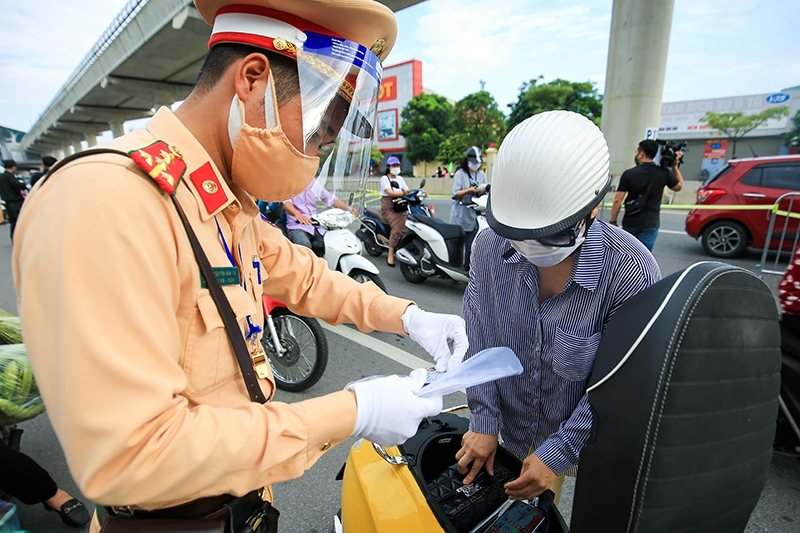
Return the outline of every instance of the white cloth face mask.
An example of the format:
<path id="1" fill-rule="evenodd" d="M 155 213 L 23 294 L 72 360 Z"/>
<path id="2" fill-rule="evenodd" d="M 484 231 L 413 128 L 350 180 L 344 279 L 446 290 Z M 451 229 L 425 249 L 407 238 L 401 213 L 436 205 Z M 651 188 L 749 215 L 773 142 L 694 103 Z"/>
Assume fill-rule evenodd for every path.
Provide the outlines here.
<path id="1" fill-rule="evenodd" d="M 470 170 L 475 171 L 479 170 L 481 165 L 482 164 L 478 163 L 468 162 L 468 166 Z"/>
<path id="2" fill-rule="evenodd" d="M 390 168 L 390 173 L 395 176 L 399 175 L 401 172 L 401 168 L 399 167 L 394 167 Z"/>
<path id="3" fill-rule="evenodd" d="M 532 264 L 539 267 L 550 267 L 558 264 L 570 256 L 585 240 L 585 236 L 581 235 L 575 239 L 575 245 L 568 247 L 545 246 L 534 240 L 517 241 L 509 240 L 511 246 L 528 260 Z"/>

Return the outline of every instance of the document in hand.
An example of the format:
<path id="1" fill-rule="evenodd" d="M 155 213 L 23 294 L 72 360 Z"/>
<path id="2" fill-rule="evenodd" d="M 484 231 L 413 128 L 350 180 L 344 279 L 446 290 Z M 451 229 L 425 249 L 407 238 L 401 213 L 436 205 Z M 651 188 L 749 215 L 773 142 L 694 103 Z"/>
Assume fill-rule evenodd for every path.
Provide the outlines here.
<path id="1" fill-rule="evenodd" d="M 436 396 L 443 396 L 465 388 L 504 378 L 521 374 L 523 370 L 522 366 L 517 357 L 511 349 L 506 347 L 496 347 L 481 351 L 462 363 L 454 370 L 443 373 L 415 394 L 420 397 L 426 398 Z"/>

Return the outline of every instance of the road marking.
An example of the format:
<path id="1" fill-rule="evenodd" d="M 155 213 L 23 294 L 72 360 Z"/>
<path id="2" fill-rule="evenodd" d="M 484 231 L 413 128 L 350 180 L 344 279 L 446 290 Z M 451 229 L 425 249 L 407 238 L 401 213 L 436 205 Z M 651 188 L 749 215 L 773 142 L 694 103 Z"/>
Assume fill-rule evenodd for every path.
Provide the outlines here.
<path id="1" fill-rule="evenodd" d="M 332 326 L 321 320 L 318 323 L 325 329 L 386 357 L 411 369 L 420 368 L 428 368 L 432 366 L 432 361 L 426 361 L 387 343 L 377 339 L 344 325 Z"/>

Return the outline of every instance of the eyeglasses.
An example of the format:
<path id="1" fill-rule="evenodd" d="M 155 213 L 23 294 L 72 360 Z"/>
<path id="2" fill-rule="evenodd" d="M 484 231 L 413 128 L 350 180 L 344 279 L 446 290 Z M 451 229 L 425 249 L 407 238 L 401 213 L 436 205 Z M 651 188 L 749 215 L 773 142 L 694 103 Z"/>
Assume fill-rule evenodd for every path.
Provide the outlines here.
<path id="1" fill-rule="evenodd" d="M 576 239 L 580 236 L 588 220 L 585 218 L 576 223 L 573 227 L 563 230 L 555 234 L 540 238 L 534 239 L 542 245 L 544 246 L 561 247 L 570 247 L 575 245 Z"/>

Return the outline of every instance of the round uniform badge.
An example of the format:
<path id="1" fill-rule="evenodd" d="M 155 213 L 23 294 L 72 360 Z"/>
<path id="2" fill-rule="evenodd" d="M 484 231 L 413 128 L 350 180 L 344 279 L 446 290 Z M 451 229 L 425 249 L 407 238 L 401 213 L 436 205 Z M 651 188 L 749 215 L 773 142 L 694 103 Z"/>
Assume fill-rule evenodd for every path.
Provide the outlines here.
<path id="1" fill-rule="evenodd" d="M 202 187 L 205 192 L 209 194 L 213 194 L 217 192 L 218 188 L 217 184 L 212 180 L 204 180 L 202 184 Z"/>

